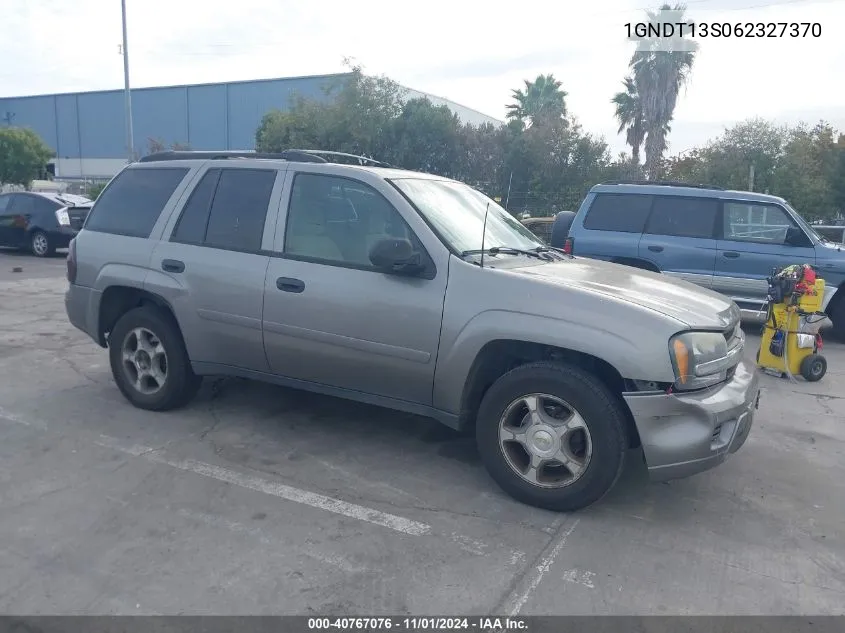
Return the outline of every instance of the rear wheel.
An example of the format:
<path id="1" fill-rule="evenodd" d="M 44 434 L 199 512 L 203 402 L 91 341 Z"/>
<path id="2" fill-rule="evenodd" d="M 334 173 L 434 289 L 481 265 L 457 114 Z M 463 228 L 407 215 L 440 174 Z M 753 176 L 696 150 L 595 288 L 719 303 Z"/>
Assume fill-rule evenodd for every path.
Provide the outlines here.
<path id="1" fill-rule="evenodd" d="M 159 411 L 170 410 L 187 404 L 195 395 L 200 386 L 202 379 L 194 374 L 179 330 L 173 319 L 156 308 L 144 306 L 129 311 L 118 320 L 108 338 L 110 363 L 114 379 L 122 394 L 137 408 Z"/>
<path id="2" fill-rule="evenodd" d="M 841 290 L 834 296 L 831 306 L 828 311 L 829 316 L 833 324 L 833 333 L 838 340 L 845 341 L 845 294 Z"/>
<path id="3" fill-rule="evenodd" d="M 800 366 L 800 374 L 809 382 L 815 382 L 821 380 L 826 373 L 827 367 L 827 363 L 825 357 L 818 354 L 811 354 L 803 359 Z"/>
<path id="4" fill-rule="evenodd" d="M 33 255 L 37 257 L 47 257 L 53 255 L 55 252 L 55 247 L 51 242 L 48 235 L 44 232 L 36 229 L 30 236 L 30 249 Z"/>
<path id="5" fill-rule="evenodd" d="M 521 502 L 550 510 L 569 511 L 583 508 L 601 499 L 614 485 L 622 470 L 627 445 L 624 412 L 618 399 L 595 377 L 577 367 L 549 362 L 539 362 L 521 366 L 500 377 L 485 394 L 480 407 L 476 427 L 476 438 L 481 458 L 492 478 L 507 492 Z"/>

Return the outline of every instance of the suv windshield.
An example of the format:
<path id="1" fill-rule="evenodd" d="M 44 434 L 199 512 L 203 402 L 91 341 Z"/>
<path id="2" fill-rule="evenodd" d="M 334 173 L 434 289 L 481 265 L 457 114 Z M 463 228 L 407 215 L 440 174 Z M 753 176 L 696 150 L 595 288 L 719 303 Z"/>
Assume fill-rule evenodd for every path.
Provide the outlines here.
<path id="1" fill-rule="evenodd" d="M 484 244 L 485 249 L 496 247 L 505 247 L 527 250 L 533 250 L 544 247 L 543 243 L 526 227 L 498 204 L 486 196 L 465 184 L 449 181 L 429 179 L 400 178 L 390 180 L 410 200 L 453 250 L 458 252 L 473 251 L 481 248 L 485 212 L 489 207 Z"/>

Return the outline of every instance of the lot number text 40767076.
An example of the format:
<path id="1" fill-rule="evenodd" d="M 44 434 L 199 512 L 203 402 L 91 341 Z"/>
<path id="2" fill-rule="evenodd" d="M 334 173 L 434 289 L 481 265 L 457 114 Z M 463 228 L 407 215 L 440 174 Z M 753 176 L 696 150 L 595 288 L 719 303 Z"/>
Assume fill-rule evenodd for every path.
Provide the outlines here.
<path id="1" fill-rule="evenodd" d="M 308 618 L 308 630 L 372 631 L 377 630 L 418 631 L 430 631 L 434 632 L 460 630 L 485 632 L 512 631 L 527 631 L 527 621 L 521 618 L 479 617 L 480 618 L 423 616 L 419 617 L 320 617 Z"/>

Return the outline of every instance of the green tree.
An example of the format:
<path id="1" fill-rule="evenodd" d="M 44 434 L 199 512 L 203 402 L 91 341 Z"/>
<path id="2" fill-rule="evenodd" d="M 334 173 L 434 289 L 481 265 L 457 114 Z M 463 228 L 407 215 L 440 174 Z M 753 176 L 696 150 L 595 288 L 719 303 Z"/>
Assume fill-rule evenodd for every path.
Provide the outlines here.
<path id="1" fill-rule="evenodd" d="M 624 131 L 626 135 L 626 142 L 631 148 L 631 162 L 635 165 L 639 165 L 640 159 L 640 150 L 646 136 L 646 126 L 640 97 L 633 77 L 629 76 L 622 80 L 625 90 L 616 93 L 611 101 L 615 106 L 615 116 L 619 123 L 618 133 L 620 134 Z"/>
<path id="2" fill-rule="evenodd" d="M 389 151 L 391 162 L 409 169 L 454 177 L 458 177 L 461 169 L 460 158 L 461 148 L 459 142 L 461 134 L 461 124 L 459 118 L 446 105 L 434 106 L 426 97 L 407 101 L 398 117 L 392 121 L 392 146 Z"/>
<path id="3" fill-rule="evenodd" d="M 645 171 L 652 179 L 658 175 L 665 150 L 668 145 L 667 138 L 680 90 L 687 81 L 694 62 L 697 44 L 686 38 L 678 37 L 667 43 L 666 38 L 654 38 L 642 40 L 631 59 L 630 64 L 637 92 L 640 98 L 645 126 Z M 686 22 L 684 15 L 686 7 L 680 4 L 673 6 L 664 3 L 657 12 L 647 11 L 649 23 L 666 22 Z"/>
<path id="4" fill-rule="evenodd" d="M 567 112 L 565 99 L 568 93 L 561 88 L 562 82 L 556 80 L 553 74 L 538 75 L 534 81 L 525 80 L 523 89 L 512 90 L 513 103 L 507 105 L 508 112 L 506 117 L 531 125 L 548 125 L 564 122 Z"/>
<path id="5" fill-rule="evenodd" d="M 785 198 L 808 220 L 830 220 L 838 215 L 836 191 L 833 180 L 837 170 L 839 157 L 833 128 L 823 121 L 811 128 L 802 124 L 790 130 L 783 154 L 775 172 L 773 193 Z"/>
<path id="6" fill-rule="evenodd" d="M 45 170 L 48 162 L 55 154 L 35 132 L 27 128 L 6 127 L 0 129 L 0 184 L 15 184 L 27 186 L 33 179 L 38 178 Z"/>

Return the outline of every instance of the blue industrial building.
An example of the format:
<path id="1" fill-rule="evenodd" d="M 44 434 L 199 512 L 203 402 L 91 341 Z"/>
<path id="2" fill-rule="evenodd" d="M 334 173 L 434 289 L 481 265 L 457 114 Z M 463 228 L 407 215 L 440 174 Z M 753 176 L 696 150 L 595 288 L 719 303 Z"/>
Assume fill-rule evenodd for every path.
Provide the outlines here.
<path id="1" fill-rule="evenodd" d="M 151 138 L 168 146 L 178 143 L 199 150 L 254 149 L 255 133 L 264 114 L 273 109 L 286 109 L 294 96 L 325 100 L 325 88 L 350 76 L 341 74 L 222 83 L 135 89 L 131 90 L 135 147 L 137 153 L 147 153 Z M 56 153 L 55 174 L 57 178 L 76 179 L 98 179 L 111 177 L 125 165 L 127 155 L 125 125 L 124 92 L 120 90 L 0 98 L 0 124 L 28 127 L 37 132 Z M 464 122 L 500 124 L 499 120 L 447 100 L 408 89 L 409 98 L 426 96 L 435 103 L 448 105 Z"/>

